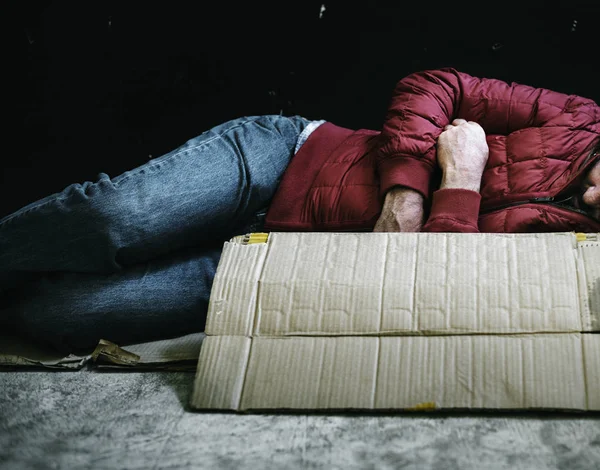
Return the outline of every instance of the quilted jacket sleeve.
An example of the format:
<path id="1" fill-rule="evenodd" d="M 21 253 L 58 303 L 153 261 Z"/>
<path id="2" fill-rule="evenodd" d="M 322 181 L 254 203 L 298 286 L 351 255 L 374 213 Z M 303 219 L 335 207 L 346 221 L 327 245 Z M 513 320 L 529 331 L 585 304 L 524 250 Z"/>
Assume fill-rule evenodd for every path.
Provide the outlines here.
<path id="1" fill-rule="evenodd" d="M 424 232 L 453 232 L 472 233 L 479 232 L 478 225 L 478 218 L 481 198 L 480 194 L 474 191 L 459 189 L 441 189 L 433 193 L 431 213 L 428 219 L 422 230 Z"/>
<path id="2" fill-rule="evenodd" d="M 548 125 L 569 125 L 573 116 L 565 110 L 585 104 L 589 104 L 590 100 L 547 90 L 514 83 L 510 84 L 500 80 L 474 77 L 451 68 L 414 73 L 399 81 L 396 86 L 388 109 L 380 137 L 381 141 L 377 156 L 377 162 L 382 197 L 391 187 L 399 185 L 418 191 L 427 199 L 430 195 L 430 180 L 436 165 L 436 141 L 446 125 L 459 118 L 477 122 L 482 126 L 487 134 L 500 134 L 507 135 L 513 131 L 528 127 L 540 127 Z"/>

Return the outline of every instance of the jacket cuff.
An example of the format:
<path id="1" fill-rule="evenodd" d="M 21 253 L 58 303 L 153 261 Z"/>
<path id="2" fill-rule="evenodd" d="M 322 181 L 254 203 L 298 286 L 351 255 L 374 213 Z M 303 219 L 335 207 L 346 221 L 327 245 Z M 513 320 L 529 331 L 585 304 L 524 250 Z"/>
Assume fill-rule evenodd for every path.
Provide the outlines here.
<path id="1" fill-rule="evenodd" d="M 378 166 L 380 185 L 380 195 L 383 200 L 384 196 L 393 186 L 403 186 L 421 193 L 426 200 L 429 196 L 429 189 L 431 176 L 433 172 L 433 168 L 424 161 L 409 157 L 396 157 L 392 158 L 388 157 L 380 162 Z"/>
<path id="2" fill-rule="evenodd" d="M 423 228 L 423 231 L 430 232 L 478 232 L 478 221 L 481 199 L 481 195 L 477 192 L 464 189 L 441 189 L 434 192 L 432 199 L 432 204 L 430 214 L 427 222 Z"/>

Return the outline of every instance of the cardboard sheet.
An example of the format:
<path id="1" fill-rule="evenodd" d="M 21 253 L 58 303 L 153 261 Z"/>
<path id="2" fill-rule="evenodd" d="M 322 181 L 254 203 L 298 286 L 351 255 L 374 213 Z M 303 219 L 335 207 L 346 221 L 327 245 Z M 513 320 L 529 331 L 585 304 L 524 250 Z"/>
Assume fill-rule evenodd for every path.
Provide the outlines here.
<path id="1" fill-rule="evenodd" d="M 90 360 L 89 356 L 78 356 L 70 354 L 68 355 L 62 354 L 52 349 L 5 334 L 0 334 L 0 369 L 29 368 L 42 368 L 64 370 L 79 370 Z"/>
<path id="2" fill-rule="evenodd" d="M 102 340 L 94 351 L 84 355 L 65 355 L 52 349 L 46 348 L 37 344 L 6 335 L 0 335 L 0 368 L 4 369 L 27 368 L 41 368 L 63 370 L 79 370 L 87 364 L 97 368 L 114 368 L 168 370 L 195 370 L 200 349 L 205 333 L 196 333 L 173 339 L 128 345 L 121 347 L 108 341 Z"/>
<path id="3" fill-rule="evenodd" d="M 207 336 L 201 349 L 191 405 L 198 409 L 258 410 L 273 409 L 430 409 L 437 408 L 555 409 L 600 410 L 600 336 L 594 333 L 600 327 L 600 245 L 595 234 L 555 233 L 551 234 L 303 233 L 271 233 L 265 243 L 246 243 L 235 240 L 226 244 L 213 287 L 207 320 Z"/>

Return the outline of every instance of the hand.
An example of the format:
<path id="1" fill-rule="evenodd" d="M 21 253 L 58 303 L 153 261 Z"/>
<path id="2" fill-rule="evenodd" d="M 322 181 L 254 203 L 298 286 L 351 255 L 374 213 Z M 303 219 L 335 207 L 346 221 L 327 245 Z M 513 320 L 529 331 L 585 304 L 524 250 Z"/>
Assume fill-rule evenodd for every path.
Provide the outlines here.
<path id="1" fill-rule="evenodd" d="M 423 197 L 419 192 L 403 187 L 397 187 L 387 191 L 381 214 L 373 230 L 375 232 L 419 232 L 422 227 L 424 218 Z"/>
<path id="2" fill-rule="evenodd" d="M 489 154 L 489 149 L 486 141 L 485 132 L 479 124 L 461 119 L 455 119 L 451 124 L 446 126 L 444 131 L 440 135 L 437 142 L 437 161 L 443 172 L 440 189 L 454 188 L 465 189 L 479 192 L 483 173 Z"/>

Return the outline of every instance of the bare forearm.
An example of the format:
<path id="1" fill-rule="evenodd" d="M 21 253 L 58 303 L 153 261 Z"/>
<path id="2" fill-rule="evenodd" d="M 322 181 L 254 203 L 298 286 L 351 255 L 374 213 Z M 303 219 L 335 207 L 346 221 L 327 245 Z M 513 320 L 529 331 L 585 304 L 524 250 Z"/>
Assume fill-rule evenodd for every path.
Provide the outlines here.
<path id="1" fill-rule="evenodd" d="M 423 207 L 424 203 L 424 198 L 419 192 L 403 187 L 394 187 L 386 193 L 381 215 L 374 229 L 375 232 L 419 232 L 423 224 L 424 211 Z"/>

